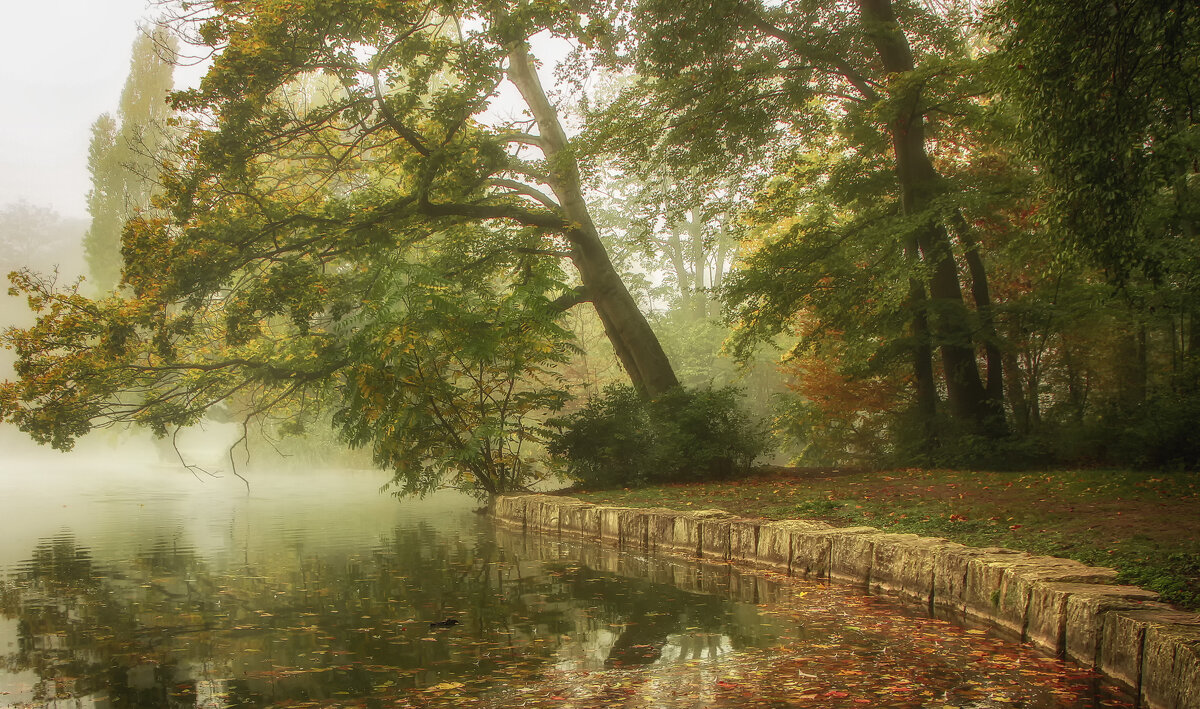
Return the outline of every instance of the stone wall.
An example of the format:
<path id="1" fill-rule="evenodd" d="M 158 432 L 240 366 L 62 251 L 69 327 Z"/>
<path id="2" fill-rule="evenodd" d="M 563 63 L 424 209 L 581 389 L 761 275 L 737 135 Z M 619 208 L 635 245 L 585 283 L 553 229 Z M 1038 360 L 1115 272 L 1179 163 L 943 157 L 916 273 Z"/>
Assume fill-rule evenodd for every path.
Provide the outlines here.
<path id="1" fill-rule="evenodd" d="M 836 528 L 822 522 L 798 520 L 774 521 L 739 518 L 720 510 L 683 511 L 599 506 L 552 494 L 498 497 L 492 512 L 499 522 L 533 532 L 595 540 L 614 548 L 642 553 L 666 553 L 764 568 L 796 576 L 851 583 L 916 601 L 938 615 L 983 620 L 1053 654 L 1096 669 L 1130 688 L 1145 706 L 1155 709 L 1200 709 L 1200 616 L 1156 602 L 1157 594 L 1135 587 L 1115 584 L 1115 570 L 1001 548 L 971 548 L 942 539 L 889 533 L 870 527 Z"/>

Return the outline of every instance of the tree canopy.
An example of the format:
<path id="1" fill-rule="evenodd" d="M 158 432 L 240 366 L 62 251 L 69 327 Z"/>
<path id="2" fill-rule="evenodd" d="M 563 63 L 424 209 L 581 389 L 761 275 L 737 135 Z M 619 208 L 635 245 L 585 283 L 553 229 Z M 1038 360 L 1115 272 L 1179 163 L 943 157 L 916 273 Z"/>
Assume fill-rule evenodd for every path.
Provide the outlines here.
<path id="1" fill-rule="evenodd" d="M 398 453 L 396 440 L 450 422 L 413 419 L 400 404 L 411 397 L 424 409 L 470 393 L 491 413 L 454 423 L 464 457 L 483 455 L 496 470 L 511 465 L 506 450 L 534 429 L 514 421 L 556 397 L 537 376 L 567 345 L 552 315 L 581 302 L 592 303 L 633 383 L 650 394 L 675 385 L 674 375 L 644 317 L 614 270 L 587 211 L 569 142 L 539 81 L 526 38 L 543 27 L 569 23 L 573 15 L 562 10 L 530 16 L 471 5 L 404 4 L 255 2 L 194 7 L 177 27 L 216 52 L 213 64 L 198 89 L 177 93 L 172 102 L 187 130 L 175 161 L 164 167 L 156 210 L 136 215 L 125 228 L 123 282 L 130 294 L 91 300 L 24 273 L 15 283 L 43 316 L 37 328 L 14 335 L 22 379 L 5 389 L 5 414 L 37 438 L 62 447 L 94 425 L 131 420 L 158 430 L 194 422 L 210 407 L 232 401 L 249 414 L 281 411 L 337 390 L 337 416 L 352 443 L 374 442 L 381 464 L 422 459 L 422 453 Z M 489 127 L 476 118 L 505 79 L 516 85 L 532 118 Z M 440 342 L 458 361 L 424 361 L 406 378 L 385 358 L 387 377 L 376 379 L 361 368 L 386 354 L 442 356 L 405 342 Z M 565 283 L 563 262 L 572 264 L 577 286 Z M 407 385 L 444 388 L 404 394 Z M 448 320 L 430 331 L 434 311 Z"/>
<path id="2" fill-rule="evenodd" d="M 780 442 L 808 462 L 910 463 L 1078 459 L 1083 452 L 1153 464 L 1196 463 L 1185 432 L 1196 416 L 1197 343 L 1194 104 L 1196 13 L 1183 3 L 1123 5 L 1111 25 L 1085 27 L 1068 3 L 1000 2 L 984 22 L 973 3 L 878 0 L 767 3 L 760 0 L 484 3 L 244 0 L 188 3 L 168 23 L 177 38 L 212 53 L 212 65 L 198 87 L 171 95 L 178 146 L 155 165 L 160 191 L 123 224 L 121 287 L 97 296 L 26 269 L 12 278 L 40 318 L 34 327 L 7 331 L 20 377 L 0 387 L 0 414 L 40 441 L 62 448 L 94 427 L 133 421 L 165 434 L 219 408 L 251 427 L 266 417 L 297 433 L 323 415 L 350 444 L 368 447 L 406 493 L 448 484 L 487 495 L 522 486 L 550 469 L 540 463 L 567 410 L 601 410 L 573 400 L 575 357 L 602 356 L 585 336 L 576 340 L 564 312 L 586 308 L 639 397 L 674 402 L 677 383 L 713 383 L 718 345 L 746 360 L 766 345 L 784 353 L 757 391 Z M 554 81 L 535 55 L 554 40 L 572 48 Z M 103 157 L 119 128 L 102 117 L 92 154 Z M 1099 47 L 1127 38 L 1115 58 Z"/>

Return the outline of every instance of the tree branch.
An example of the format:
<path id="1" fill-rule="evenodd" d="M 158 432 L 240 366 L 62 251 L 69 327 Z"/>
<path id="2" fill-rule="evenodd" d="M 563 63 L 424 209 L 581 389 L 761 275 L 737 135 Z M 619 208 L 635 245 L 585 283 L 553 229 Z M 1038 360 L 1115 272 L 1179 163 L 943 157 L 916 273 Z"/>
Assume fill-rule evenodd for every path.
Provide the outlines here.
<path id="1" fill-rule="evenodd" d="M 828 64 L 832 65 L 832 72 L 843 77 L 868 100 L 873 101 L 878 100 L 879 96 L 866 78 L 851 66 L 845 58 L 837 54 L 813 46 L 805 42 L 802 37 L 772 24 L 756 11 L 746 8 L 743 14 L 753 27 L 768 36 L 779 40 L 795 53 L 816 64 L 815 69 L 822 71 L 830 71 L 821 65 Z"/>
<path id="2" fill-rule="evenodd" d="M 372 79 L 376 96 L 376 100 L 382 114 L 390 127 L 394 130 L 420 154 L 424 157 L 429 157 L 431 153 L 419 134 L 405 126 L 398 119 L 387 103 L 380 84 L 378 73 L 372 73 Z"/>
<path id="3" fill-rule="evenodd" d="M 590 302 L 590 298 L 587 289 L 583 286 L 579 286 L 551 301 L 551 306 L 560 312 L 564 312 L 584 302 Z"/>
<path id="4" fill-rule="evenodd" d="M 544 206 L 553 211 L 557 212 L 561 210 L 561 206 L 553 198 L 541 191 L 533 187 L 514 180 L 503 178 L 494 178 L 489 182 L 493 185 L 510 189 L 515 193 L 530 197 Z"/>
<path id="5" fill-rule="evenodd" d="M 516 131 L 510 132 L 501 132 L 496 134 L 496 137 L 505 142 L 532 146 L 541 149 L 545 148 L 545 142 L 541 137 L 524 132 Z"/>

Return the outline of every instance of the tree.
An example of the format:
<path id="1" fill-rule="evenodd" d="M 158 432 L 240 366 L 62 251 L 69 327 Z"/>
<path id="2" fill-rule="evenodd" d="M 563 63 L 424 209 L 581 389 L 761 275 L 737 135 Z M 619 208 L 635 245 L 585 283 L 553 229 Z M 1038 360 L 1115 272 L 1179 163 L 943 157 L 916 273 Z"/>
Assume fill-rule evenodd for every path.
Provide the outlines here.
<path id="1" fill-rule="evenodd" d="M 948 147 L 938 139 L 949 122 L 941 118 L 968 103 L 974 90 L 965 67 L 966 49 L 958 25 L 907 3 L 867 0 L 849 4 L 791 3 L 779 5 L 740 0 L 698 4 L 649 1 L 636 4 L 626 55 L 648 82 L 650 100 L 629 102 L 622 108 L 633 115 L 656 117 L 672 144 L 690 146 L 692 164 L 719 164 L 720 157 L 769 146 L 782 163 L 814 150 L 828 156 L 835 145 L 862 162 L 886 161 L 892 177 L 873 172 L 873 202 L 837 200 L 834 211 L 813 211 L 795 223 L 788 236 L 750 256 L 748 273 L 763 269 L 762 279 L 741 275 L 730 291 L 737 314 L 762 336 L 778 333 L 832 274 L 813 271 L 808 288 L 793 291 L 778 286 L 789 269 L 821 268 L 804 260 L 787 265 L 786 249 L 819 253 L 852 240 L 878 244 L 870 235 L 889 241 L 893 261 L 908 259 L 907 274 L 896 274 L 906 286 L 903 307 L 907 329 L 902 341 L 908 351 L 915 403 L 931 441 L 938 393 L 933 351 L 940 352 L 941 375 L 950 414 L 966 429 L 994 436 L 1004 431 L 1001 357 L 995 340 L 986 270 L 955 193 L 933 162 Z M 987 361 L 986 379 L 976 362 L 977 349 Z M 779 317 L 762 317 L 763 306 L 771 307 Z M 965 282 L 974 302 L 969 308 L 963 293 Z"/>
<path id="2" fill-rule="evenodd" d="M 380 463 L 397 466 L 397 481 L 408 490 L 427 489 L 447 466 L 457 466 L 487 494 L 522 486 L 529 478 L 513 457 L 541 435 L 530 417 L 562 400 L 550 369 L 569 347 L 554 317 L 580 302 L 591 302 L 632 382 L 645 394 L 662 393 L 677 383 L 669 361 L 607 255 L 588 211 L 572 146 L 538 78 L 526 38 L 545 28 L 570 33 L 578 16 L 566 10 L 527 7 L 509 15 L 487 6 L 314 1 L 214 3 L 199 24 L 180 26 L 215 51 L 214 64 L 197 89 L 175 95 L 174 105 L 190 128 L 175 164 L 165 171 L 157 212 L 137 215 L 126 226 L 123 245 L 126 294 L 94 300 L 56 289 L 28 272 L 16 282 L 42 314 L 36 327 L 5 336 L 18 351 L 21 380 L 4 385 L 0 412 L 39 440 L 62 448 L 92 427 L 129 419 L 161 432 L 193 422 L 209 407 L 235 399 L 248 416 L 330 402 L 349 442 L 372 446 Z M 476 119 L 505 79 L 515 84 L 532 118 L 524 124 L 489 127 Z M 559 263 L 569 263 L 581 286 L 568 287 Z"/>
<path id="3" fill-rule="evenodd" d="M 90 272 L 97 292 L 111 291 L 119 282 L 121 265 L 121 232 L 127 220 L 136 212 L 150 207 L 168 134 L 167 124 L 171 113 L 167 97 L 173 86 L 173 63 L 177 42 L 162 27 L 140 35 L 133 43 L 129 74 L 122 92 L 116 117 L 103 113 L 93 124 L 88 163 L 93 186 L 88 195 L 88 210 L 92 220 L 84 242 Z"/>
<path id="4" fill-rule="evenodd" d="M 1200 64 L 1200 9 L 1187 2 L 1070 3 L 1009 1 L 999 3 L 991 16 L 1005 68 L 998 83 L 1018 112 L 1029 159 L 1039 166 L 1046 203 L 1044 222 L 1074 251 L 1104 271 L 1111 283 L 1137 291 L 1141 282 L 1160 290 L 1180 317 L 1179 326 L 1185 356 L 1200 351 L 1200 294 L 1196 287 L 1195 262 L 1200 249 L 1196 226 L 1200 214 L 1195 199 L 1200 149 Z"/>
<path id="5" fill-rule="evenodd" d="M 0 273 L 6 273 L 21 268 L 34 268 L 49 270 L 61 267 L 73 277 L 77 273 L 79 265 L 72 260 L 64 260 L 64 256 L 73 253 L 77 247 L 82 226 L 75 219 L 66 219 L 50 208 L 33 205 L 23 200 L 5 205 L 0 211 Z"/>
<path id="6" fill-rule="evenodd" d="M 1063 328 L 1063 373 L 1048 371 L 1064 382 L 1079 426 L 1097 426 L 1096 447 L 1126 448 L 1124 460 L 1195 461 L 1195 446 L 1185 442 L 1196 421 L 1195 393 L 1200 376 L 1200 302 L 1196 266 L 1200 248 L 1195 226 L 1199 214 L 1195 199 L 1200 149 L 1200 78 L 1200 8 L 1189 2 L 1035 2 L 1007 0 L 991 8 L 990 25 L 998 48 L 996 86 L 1019 120 L 1015 133 L 1037 175 L 1037 226 L 1054 240 L 1056 260 L 1073 265 L 1094 292 L 1086 316 Z M 1082 331 L 1079 322 L 1099 323 L 1112 331 Z M 1096 348 L 1110 355 L 1107 362 L 1094 359 Z"/>
<path id="7" fill-rule="evenodd" d="M 1200 105 L 1200 9 L 1190 2 L 1137 0 L 1120 3 L 1092 1 L 1077 3 L 1008 0 L 995 7 L 992 20 L 1006 69 L 999 84 L 1019 113 L 1030 157 L 1044 171 L 1049 223 L 1119 283 L 1140 272 L 1153 277 L 1161 274 L 1171 253 L 1178 247 L 1190 248 L 1195 236 L 1194 190 Z"/>

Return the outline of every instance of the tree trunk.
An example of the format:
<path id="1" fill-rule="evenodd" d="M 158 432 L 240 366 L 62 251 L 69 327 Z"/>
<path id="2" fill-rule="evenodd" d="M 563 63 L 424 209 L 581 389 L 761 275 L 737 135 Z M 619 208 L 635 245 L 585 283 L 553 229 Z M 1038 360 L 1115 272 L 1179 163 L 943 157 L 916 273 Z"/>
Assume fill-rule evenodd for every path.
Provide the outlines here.
<path id="1" fill-rule="evenodd" d="M 1042 354 L 1037 349 L 1030 349 L 1026 354 L 1025 358 L 1027 371 L 1026 395 L 1031 426 L 1036 427 L 1040 426 L 1041 421 L 1040 400 L 1040 390 Z"/>
<path id="2" fill-rule="evenodd" d="M 927 300 L 924 285 L 917 278 L 910 278 L 906 305 L 910 312 L 914 380 L 916 399 L 916 412 L 922 432 L 924 451 L 930 453 L 937 445 L 936 417 L 938 397 L 934 375 L 932 346 L 926 310 Z M 914 264 L 919 260 L 919 249 L 914 239 L 906 244 L 905 253 Z"/>
<path id="3" fill-rule="evenodd" d="M 1181 365 L 1185 366 L 1190 358 L 1200 357 L 1200 303 L 1196 303 L 1196 296 L 1186 296 L 1180 319 L 1180 331 Z M 1192 173 L 1185 168 L 1176 179 L 1175 193 L 1177 213 L 1179 217 L 1179 229 L 1185 243 L 1194 243 L 1196 238 L 1195 225 L 1189 215 L 1188 206 L 1192 198 L 1188 185 L 1188 178 Z"/>
<path id="4" fill-rule="evenodd" d="M 1010 351 L 1005 354 L 1005 376 L 1007 383 L 1008 399 L 1011 404 L 1014 426 L 1018 434 L 1027 436 L 1031 431 L 1031 413 L 1026 400 L 1022 378 L 1015 353 Z"/>
<path id="5" fill-rule="evenodd" d="M 1068 388 L 1068 398 L 1073 420 L 1078 423 L 1083 421 L 1087 400 L 1087 392 L 1071 347 L 1069 343 L 1063 343 L 1062 347 L 1063 355 L 1062 363 L 1066 371 L 1066 377 Z"/>
<path id="6" fill-rule="evenodd" d="M 712 287 L 715 292 L 719 293 L 724 284 L 726 262 L 732 250 L 729 237 L 724 220 L 728 215 L 723 215 L 716 242 L 715 261 L 712 282 Z M 716 297 L 708 300 L 709 308 L 708 317 L 716 319 L 721 317 L 720 302 Z"/>
<path id="7" fill-rule="evenodd" d="M 701 209 L 694 207 L 689 210 L 688 226 L 689 242 L 694 276 L 693 278 L 692 308 L 694 316 L 698 319 L 704 319 L 707 315 L 708 293 L 706 279 L 706 256 L 703 239 L 703 225 L 700 220 Z"/>
<path id="8" fill-rule="evenodd" d="M 1137 364 L 1134 376 L 1134 392 L 1138 404 L 1145 403 L 1149 391 L 1148 384 L 1149 380 L 1147 326 L 1143 323 L 1139 323 L 1136 339 L 1136 360 Z"/>
<path id="9" fill-rule="evenodd" d="M 940 349 L 950 411 L 955 418 L 979 433 L 998 434 L 1004 431 L 1002 403 L 989 395 L 981 380 L 975 354 L 972 331 L 959 282 L 952 246 L 944 224 L 930 217 L 915 228 L 915 237 L 924 261 L 929 264 L 929 322 Z M 926 151 L 919 91 L 898 101 L 897 113 L 887 124 L 894 152 L 903 211 L 909 215 L 919 215 L 929 208 L 941 181 Z M 890 0 L 859 0 L 861 19 L 886 72 L 901 74 L 911 72 L 914 66 L 910 44 L 895 20 Z"/>
<path id="10" fill-rule="evenodd" d="M 679 231 L 672 225 L 668 225 L 669 234 L 666 245 L 667 255 L 676 276 L 679 298 L 681 303 L 688 303 L 692 287 L 692 281 L 685 262 L 683 246 Z"/>
<path id="11" fill-rule="evenodd" d="M 979 245 L 961 212 L 955 210 L 953 217 L 959 239 L 963 246 L 964 256 L 970 276 L 972 296 L 979 319 L 983 337 L 986 368 L 986 391 L 989 398 L 1003 406 L 1003 390 L 1004 386 L 1003 361 L 998 334 L 995 327 L 992 304 L 986 271 L 979 249 Z"/>
<path id="12" fill-rule="evenodd" d="M 1196 308 L 1190 314 L 1188 321 L 1188 332 L 1186 356 L 1193 358 L 1200 358 L 1200 308 Z"/>
<path id="13" fill-rule="evenodd" d="M 617 355 L 635 387 L 644 394 L 654 397 L 679 384 L 673 369 L 655 334 L 613 266 L 584 201 L 577 162 L 571 153 L 566 135 L 533 67 L 528 45 L 521 41 L 509 53 L 509 78 L 517 87 L 531 111 L 539 130 L 541 146 L 551 170 L 550 184 L 571 227 L 566 232 L 572 260 Z"/>

